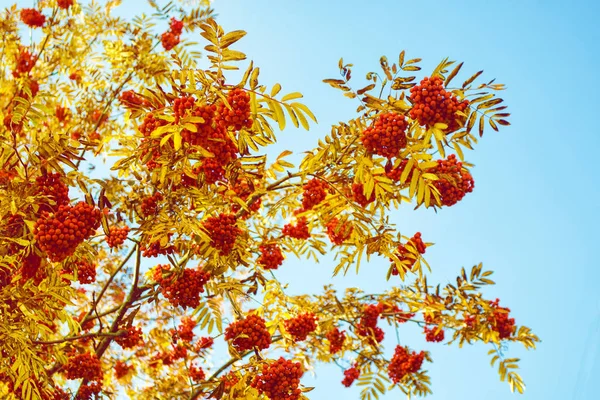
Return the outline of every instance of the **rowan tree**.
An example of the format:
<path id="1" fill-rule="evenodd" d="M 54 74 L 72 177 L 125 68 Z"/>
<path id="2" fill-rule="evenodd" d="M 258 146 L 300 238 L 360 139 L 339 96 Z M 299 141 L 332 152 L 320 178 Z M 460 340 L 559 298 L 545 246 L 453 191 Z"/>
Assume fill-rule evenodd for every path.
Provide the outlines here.
<path id="1" fill-rule="evenodd" d="M 137 399 L 299 399 L 311 396 L 301 377 L 322 362 L 340 364 L 340 391 L 356 382 L 363 386 L 361 399 L 370 399 L 391 390 L 421 396 L 431 392 L 427 368 L 433 356 L 401 340 L 394 349 L 381 345 L 386 333 L 417 323 L 428 341 L 462 344 L 486 343 L 502 380 L 521 393 L 525 386 L 516 371 L 518 360 L 501 354 L 503 343 L 519 343 L 531 349 L 539 339 L 526 326 L 518 325 L 503 302 L 486 299 L 480 289 L 494 283 L 481 264 L 460 271 L 455 283 L 433 286 L 426 280 L 430 267 L 424 256 L 433 239 L 417 232 L 401 235 L 389 215 L 394 208 L 414 206 L 441 212 L 457 206 L 475 187 L 463 149 L 472 149 L 488 124 L 493 130 L 508 124 L 506 107 L 495 92 L 505 88 L 493 80 L 478 84 L 482 71 L 455 85 L 462 64 L 445 59 L 432 72 L 420 72 L 419 59 L 407 59 L 403 50 L 394 63 L 382 56 L 379 71 L 366 74 L 367 85 L 357 90 L 351 77 L 352 65 L 339 60 L 339 78 L 323 80 L 357 103 L 356 117 L 336 125 L 295 167 L 289 160 L 291 150 L 274 157 L 266 150 L 288 124 L 308 130 L 317 119 L 295 91 L 283 93 L 280 83 L 268 88 L 259 82 L 259 68 L 236 46 L 247 32 L 222 29 L 207 3 L 195 8 L 149 1 L 155 12 L 152 16 L 116 17 L 113 12 L 119 1 L 40 0 L 35 8 L 8 7 L 0 16 L 0 339 L 0 389 L 4 399 L 116 398 L 121 393 Z M 322 265 L 336 275 L 365 266 L 365 259 L 391 260 L 387 272 L 372 278 L 395 283 L 392 288 L 373 295 L 356 288 L 341 291 L 329 284 L 321 294 L 289 295 L 272 271 L 285 269 L 289 257 L 318 261 L 326 254 L 336 255 L 336 265 Z M 230 351 L 230 361 L 213 367 L 209 362 L 215 351 Z M 202 55 L 191 38 L 202 37 Z"/>

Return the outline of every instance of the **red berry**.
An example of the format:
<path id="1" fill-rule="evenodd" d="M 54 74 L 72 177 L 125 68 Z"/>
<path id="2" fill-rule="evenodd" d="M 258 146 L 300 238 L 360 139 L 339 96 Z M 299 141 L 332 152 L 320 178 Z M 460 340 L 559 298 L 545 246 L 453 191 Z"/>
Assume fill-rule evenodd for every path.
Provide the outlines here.
<path id="1" fill-rule="evenodd" d="M 328 339 L 330 344 L 329 346 L 329 350 L 331 354 L 335 354 L 341 350 L 346 338 L 345 331 L 341 331 L 336 327 L 330 331 L 326 334 L 326 338 Z"/>
<path id="2" fill-rule="evenodd" d="M 200 268 L 196 269 L 189 268 L 185 268 L 180 275 L 172 274 L 168 275 L 170 267 L 167 265 L 158 265 L 154 272 L 154 280 L 159 283 L 161 292 L 166 299 L 174 306 L 197 308 L 200 303 L 200 294 L 204 292 L 204 287 L 210 278 L 210 274 Z"/>
<path id="3" fill-rule="evenodd" d="M 234 322 L 227 327 L 225 331 L 225 336 L 226 340 L 231 341 L 233 346 L 236 350 L 241 352 L 255 348 L 255 347 L 261 350 L 267 349 L 271 343 L 271 336 L 266 327 L 264 319 L 256 315 L 252 314 L 244 319 Z"/>
<path id="4" fill-rule="evenodd" d="M 289 361 L 281 357 L 277 360 L 262 366 L 262 375 L 257 375 L 250 385 L 255 388 L 262 394 L 264 393 L 270 400 L 299 400 L 301 393 L 299 387 L 301 378 L 304 372 L 300 363 Z"/>
<path id="5" fill-rule="evenodd" d="M 41 27 L 44 25 L 46 18 L 41 12 L 35 9 L 26 8 L 21 10 L 20 15 L 22 22 L 29 26 L 34 28 L 37 27 Z"/>
<path id="6" fill-rule="evenodd" d="M 445 90 L 443 86 L 443 80 L 439 77 L 430 78 L 426 77 L 419 84 L 410 89 L 411 94 L 408 98 L 412 102 L 413 106 L 410 112 L 410 117 L 419 122 L 419 124 L 429 128 L 437 123 L 443 123 L 449 125 L 445 132 L 448 133 L 453 132 L 464 125 L 466 118 L 457 115 L 458 111 L 464 112 L 469 104 L 468 100 L 459 101 L 452 93 Z"/>
<path id="7" fill-rule="evenodd" d="M 406 147 L 407 141 L 405 132 L 408 125 L 405 116 L 394 112 L 380 114 L 377 116 L 372 125 L 363 131 L 361 138 L 362 144 L 368 152 L 380 155 L 389 159 L 398 156 L 401 150 Z"/>
<path id="8" fill-rule="evenodd" d="M 280 248 L 277 244 L 272 243 L 270 244 L 264 244 L 259 247 L 259 251 L 261 252 L 261 256 L 257 259 L 257 263 L 262 266 L 266 269 L 277 269 L 283 262 L 284 258 Z"/>
<path id="9" fill-rule="evenodd" d="M 344 379 L 342 380 L 342 384 L 346 387 L 350 387 L 356 379 L 358 379 L 360 375 L 360 371 L 356 367 L 352 367 L 344 371 Z"/>
<path id="10" fill-rule="evenodd" d="M 328 186 L 327 183 L 317 178 L 313 178 L 306 183 L 303 187 L 303 195 L 302 202 L 303 210 L 309 210 L 320 203 L 326 198 L 327 194 L 327 190 Z"/>
<path id="11" fill-rule="evenodd" d="M 290 223 L 285 225 L 282 230 L 283 235 L 298 239 L 306 240 L 311 237 L 308 227 L 307 221 L 305 217 L 300 217 L 295 225 Z"/>
<path id="12" fill-rule="evenodd" d="M 353 227 L 349 225 L 347 221 L 342 223 L 336 218 L 333 218 L 327 223 L 326 228 L 327 233 L 332 243 L 336 245 L 340 245 L 349 238 L 353 230 Z"/>
<path id="13" fill-rule="evenodd" d="M 388 367 L 388 374 L 389 376 L 395 384 L 402 381 L 406 375 L 418 372 L 422 365 L 425 355 L 423 351 L 419 353 L 414 352 L 410 353 L 407 347 L 398 346 L 396 346 L 394 355 Z"/>
<path id="14" fill-rule="evenodd" d="M 234 247 L 237 238 L 242 232 L 242 230 L 236 226 L 236 218 L 234 214 L 226 214 L 222 213 L 215 217 L 210 217 L 202 224 L 208 233 L 211 240 L 211 246 L 218 250 L 220 254 L 226 256 L 230 254 Z"/>
<path id="15" fill-rule="evenodd" d="M 311 313 L 302 313 L 296 317 L 288 320 L 284 321 L 285 328 L 288 332 L 293 338 L 295 342 L 303 341 L 307 338 L 309 334 L 316 330 L 317 326 L 316 321 L 317 319 L 315 315 Z"/>

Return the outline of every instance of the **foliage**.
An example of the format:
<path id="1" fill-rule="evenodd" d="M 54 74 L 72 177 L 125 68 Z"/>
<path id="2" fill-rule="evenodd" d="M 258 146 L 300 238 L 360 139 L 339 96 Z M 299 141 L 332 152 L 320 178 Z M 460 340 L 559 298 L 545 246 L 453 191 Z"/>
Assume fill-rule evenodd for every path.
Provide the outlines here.
<path id="1" fill-rule="evenodd" d="M 367 400 L 397 388 L 409 396 L 431 393 L 426 367 L 432 356 L 400 342 L 393 353 L 381 344 L 387 329 L 411 322 L 423 327 L 427 340 L 459 344 L 482 342 L 491 346 L 492 363 L 513 389 L 523 393 L 524 385 L 516 371 L 518 359 L 502 356 L 503 343 L 518 342 L 531 349 L 539 339 L 526 326 L 517 326 L 506 308 L 484 298 L 480 289 L 494 283 L 481 264 L 460 272 L 455 284 L 431 287 L 427 282 L 426 243 L 418 232 L 410 238 L 399 234 L 389 219 L 391 209 L 410 204 L 436 210 L 455 205 L 475 187 L 463 149 L 472 149 L 487 124 L 497 131 L 509 115 L 494 92 L 505 88 L 493 81 L 476 85 L 481 70 L 460 85 L 452 85 L 463 64 L 446 59 L 418 84 L 412 73 L 420 70 L 419 59 L 405 60 L 404 50 L 394 64 L 381 57 L 381 71 L 367 73 L 368 86 L 356 90 L 351 87 L 352 65 L 339 61 L 340 77 L 324 81 L 360 103 L 355 118 L 338 124 L 306 154 L 297 168 L 285 159 L 293 153 L 287 150 L 271 161 L 264 150 L 289 123 L 307 130 L 316 119 L 298 92 L 283 92 L 280 83 L 268 88 L 259 82 L 259 70 L 236 46 L 246 33 L 240 30 L 227 32 L 217 24 L 213 10 L 203 2 L 193 9 L 150 1 L 155 13 L 126 19 L 112 15 L 119 0 L 83 4 L 75 0 L 42 0 L 36 9 L 5 8 L 0 18 L 0 136 L 0 388 L 4 399 L 114 398 L 121 393 L 140 399 L 246 398 L 305 399 L 311 389 L 300 385 L 302 374 L 322 362 L 349 366 L 339 377 L 347 387 L 356 380 Z M 330 253 L 335 255 L 334 275 L 347 272 L 374 256 L 391 260 L 386 278 L 399 284 L 379 294 L 368 294 L 355 287 L 341 293 L 329 284 L 321 294 L 289 296 L 271 271 L 286 267 L 286 257 L 317 260 Z M 223 366 L 209 367 L 210 354 L 221 344 L 226 344 L 231 357 Z M 200 36 L 204 42 L 205 58 L 190 39 Z M 242 67 L 241 80 L 233 82 L 229 71 Z M 98 166 L 85 171 L 83 161 Z"/>

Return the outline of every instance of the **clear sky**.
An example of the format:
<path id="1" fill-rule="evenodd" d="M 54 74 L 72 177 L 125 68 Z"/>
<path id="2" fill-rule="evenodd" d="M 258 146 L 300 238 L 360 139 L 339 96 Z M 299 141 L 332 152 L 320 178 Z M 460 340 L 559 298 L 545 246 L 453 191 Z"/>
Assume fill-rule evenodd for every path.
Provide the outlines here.
<path id="1" fill-rule="evenodd" d="M 485 293 L 489 298 L 501 298 L 501 305 L 510 307 L 517 323 L 530 326 L 542 340 L 537 351 L 526 352 L 513 345 L 507 355 L 522 358 L 520 371 L 527 384 L 525 400 L 570 399 L 596 399 L 600 364 L 600 296 L 596 287 L 600 274 L 593 249 L 598 241 L 598 168 L 595 160 L 600 143 L 597 96 L 600 30 L 597 18 L 600 8 L 596 1 L 512 0 L 498 1 L 373 1 L 337 0 L 317 1 L 217 0 L 213 3 L 224 30 L 245 29 L 249 34 L 236 45 L 260 66 L 262 84 L 282 83 L 284 92 L 301 91 L 320 123 L 309 133 L 291 128 L 281 134 L 272 154 L 286 148 L 296 151 L 310 149 L 332 124 L 352 118 L 357 104 L 320 81 L 336 77 L 339 57 L 355 65 L 354 78 L 357 86 L 364 82 L 364 72 L 377 70 L 379 57 L 386 54 L 392 62 L 404 48 L 409 58 L 423 58 L 423 77 L 444 57 L 464 62 L 462 79 L 483 68 L 486 78 L 507 84 L 508 90 L 501 94 L 510 108 L 512 126 L 495 133 L 490 128 L 474 152 L 466 153 L 467 160 L 474 163 L 475 190 L 456 206 L 437 212 L 407 208 L 392 216 L 405 236 L 421 230 L 425 240 L 437 243 L 425 254 L 434 271 L 432 280 L 443 284 L 453 280 L 462 266 L 468 268 L 479 262 L 496 271 L 494 278 L 497 283 Z M 510 399 L 508 384 L 499 382 L 497 371 L 489 366 L 488 347 L 480 345 L 459 349 L 438 344 L 425 343 L 418 329 L 401 327 L 401 342 L 414 348 L 431 350 L 435 363 L 426 365 L 433 380 L 433 399 Z M 322 283 L 333 282 L 342 286 L 359 285 L 368 291 L 378 291 L 385 285 L 386 260 L 375 260 L 362 266 L 358 276 L 331 279 L 332 264 L 299 262 L 290 258 L 277 274 L 280 279 L 291 283 L 291 292 L 319 292 Z M 317 369 L 316 378 L 305 376 L 303 384 L 317 387 L 310 395 L 311 399 L 359 398 L 359 389 L 341 387 L 342 371 L 335 365 Z M 141 1 L 125 0 L 122 12 L 130 15 L 138 11 Z M 384 398 L 401 398 L 400 391 L 395 391 Z M 397 339 L 390 337 L 389 352 Z"/>

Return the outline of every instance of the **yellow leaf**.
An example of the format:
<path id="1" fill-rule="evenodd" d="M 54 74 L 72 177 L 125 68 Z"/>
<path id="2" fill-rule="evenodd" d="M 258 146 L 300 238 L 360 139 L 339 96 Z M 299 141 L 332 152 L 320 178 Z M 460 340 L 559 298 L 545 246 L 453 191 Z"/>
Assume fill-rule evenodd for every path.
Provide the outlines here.
<path id="1" fill-rule="evenodd" d="M 242 30 L 237 30 L 230 32 L 223 36 L 220 41 L 220 45 L 223 49 L 229 46 L 242 38 L 246 35 L 246 32 Z"/>
<path id="2" fill-rule="evenodd" d="M 281 85 L 278 83 L 276 83 L 273 87 L 270 95 L 272 96 L 270 97 L 275 97 L 279 92 L 281 89 Z"/>
<path id="3" fill-rule="evenodd" d="M 282 97 L 281 101 L 284 102 L 295 99 L 302 98 L 303 96 L 301 93 L 297 92 L 292 92 Z"/>

